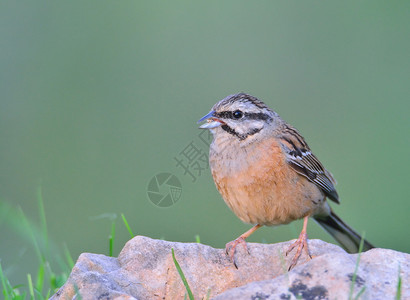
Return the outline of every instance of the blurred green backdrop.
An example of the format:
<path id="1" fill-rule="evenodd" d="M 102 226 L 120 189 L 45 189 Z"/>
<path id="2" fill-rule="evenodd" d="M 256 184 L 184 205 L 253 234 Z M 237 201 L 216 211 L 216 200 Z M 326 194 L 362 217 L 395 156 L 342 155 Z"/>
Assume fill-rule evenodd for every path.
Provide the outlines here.
<path id="1" fill-rule="evenodd" d="M 50 241 L 59 246 L 65 241 L 75 260 L 81 252 L 108 253 L 109 219 L 94 218 L 106 213 L 125 214 L 135 234 L 189 243 L 198 233 L 202 243 L 221 247 L 251 227 L 240 222 L 226 206 L 214 186 L 209 170 L 204 170 L 194 182 L 174 160 L 189 143 L 200 144 L 196 121 L 210 110 L 213 104 L 229 94 L 244 91 L 259 97 L 302 132 L 313 150 L 337 179 L 342 204 L 334 208 L 340 216 L 378 246 L 409 252 L 409 180 L 410 120 L 410 1 L 257 1 L 98 1 L 56 1 L 0 1 L 0 88 L 1 92 L 0 113 L 0 200 L 15 208 L 19 206 L 35 224 L 39 223 L 36 195 L 37 186 L 42 185 Z M 3 210 L 0 231 L 0 259 L 11 280 L 23 282 L 26 272 L 33 272 L 36 258 L 28 239 L 21 235 Z M 171 172 L 182 182 L 182 198 L 170 208 L 158 208 L 149 201 L 146 194 L 148 181 L 158 172 Z M 301 222 L 290 225 L 263 229 L 251 236 L 250 241 L 272 243 L 296 238 L 301 228 Z M 117 219 L 116 256 L 129 237 L 121 221 Z M 309 237 L 333 240 L 312 221 L 309 226 Z"/>

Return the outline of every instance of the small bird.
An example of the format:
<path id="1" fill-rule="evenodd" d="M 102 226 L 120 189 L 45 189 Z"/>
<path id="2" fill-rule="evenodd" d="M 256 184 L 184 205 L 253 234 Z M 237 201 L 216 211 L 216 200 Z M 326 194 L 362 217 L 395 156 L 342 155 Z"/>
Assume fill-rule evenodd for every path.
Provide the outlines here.
<path id="1" fill-rule="evenodd" d="M 308 218 L 312 217 L 341 244 L 344 249 L 351 253 L 358 253 L 361 236 L 348 226 L 333 211 L 325 199 L 339 203 L 339 197 L 335 187 L 336 182 L 331 174 L 311 151 L 304 139 L 297 130 L 287 123 L 276 113 L 255 97 L 243 92 L 226 97 L 214 105 L 209 113 L 197 122 L 208 121 L 198 128 L 211 130 L 213 137 L 209 154 L 209 164 L 216 187 L 229 207 L 243 222 L 253 224 L 251 229 L 226 245 L 226 251 L 236 268 L 235 252 L 236 246 L 242 243 L 247 251 L 245 239 L 263 225 L 272 226 L 289 223 L 304 218 L 303 228 L 298 238 L 287 250 L 286 256 L 296 247 L 298 247 L 289 267 L 289 271 L 295 266 L 304 248 L 310 258 L 307 241 L 307 228 Z M 363 251 L 374 248 L 368 241 L 364 240 Z"/>

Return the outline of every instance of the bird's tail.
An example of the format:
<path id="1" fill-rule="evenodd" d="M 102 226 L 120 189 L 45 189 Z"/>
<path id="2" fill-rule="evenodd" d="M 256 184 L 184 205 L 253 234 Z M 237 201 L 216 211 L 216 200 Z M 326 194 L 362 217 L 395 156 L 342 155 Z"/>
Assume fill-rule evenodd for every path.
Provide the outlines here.
<path id="1" fill-rule="evenodd" d="M 315 216 L 314 218 L 329 234 L 333 236 L 335 240 L 339 242 L 346 251 L 350 253 L 356 253 L 359 251 L 359 247 L 362 237 L 351 228 L 345 223 L 332 211 L 329 216 Z M 365 239 L 363 242 L 363 247 L 362 251 L 366 251 L 375 247 L 367 241 Z"/>

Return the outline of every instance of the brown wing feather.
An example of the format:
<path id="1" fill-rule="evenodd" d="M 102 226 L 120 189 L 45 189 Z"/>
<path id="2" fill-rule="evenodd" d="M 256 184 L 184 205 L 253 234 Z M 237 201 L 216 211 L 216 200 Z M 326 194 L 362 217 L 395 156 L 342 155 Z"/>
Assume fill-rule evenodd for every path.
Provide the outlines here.
<path id="1" fill-rule="evenodd" d="M 336 183 L 331 174 L 324 168 L 322 164 L 312 152 L 303 138 L 298 132 L 297 130 L 288 126 L 282 131 L 279 137 L 282 146 L 286 154 L 288 163 L 295 171 L 320 187 L 328 198 L 339 204 L 339 198 L 336 190 L 334 186 Z"/>

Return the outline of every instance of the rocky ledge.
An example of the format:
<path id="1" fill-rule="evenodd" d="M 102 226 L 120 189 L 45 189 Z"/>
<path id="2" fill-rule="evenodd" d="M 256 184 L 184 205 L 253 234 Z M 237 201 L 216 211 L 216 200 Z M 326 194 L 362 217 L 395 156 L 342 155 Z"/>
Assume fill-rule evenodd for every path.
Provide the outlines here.
<path id="1" fill-rule="evenodd" d="M 357 256 L 349 254 L 337 246 L 318 240 L 308 240 L 313 260 L 308 259 L 303 253 L 296 268 L 288 272 L 287 267 L 292 256 L 285 258 L 284 254 L 292 241 L 275 244 L 266 244 L 248 243 L 249 255 L 242 246 L 237 247 L 237 257 L 238 269 L 236 269 L 227 257 L 224 250 L 196 243 L 182 243 L 157 240 L 138 235 L 127 243 L 117 258 L 96 254 L 85 253 L 80 255 L 66 283 L 51 299 L 184 299 L 186 290 L 173 261 L 171 249 L 174 249 L 176 259 L 181 267 L 196 299 L 271 299 L 348 299 L 350 294 L 355 298 L 359 294 L 361 299 L 395 299 L 398 288 L 398 281 L 401 276 L 401 299 L 410 299 L 409 279 L 410 269 L 410 255 L 387 249 L 373 249 L 361 254 L 360 261 L 356 272 Z"/>

